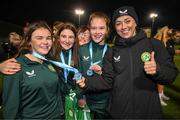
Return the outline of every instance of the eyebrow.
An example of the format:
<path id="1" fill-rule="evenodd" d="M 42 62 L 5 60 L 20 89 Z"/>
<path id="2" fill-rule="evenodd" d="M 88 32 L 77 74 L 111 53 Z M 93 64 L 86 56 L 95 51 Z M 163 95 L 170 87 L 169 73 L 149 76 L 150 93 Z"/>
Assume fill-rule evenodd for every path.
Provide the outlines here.
<path id="1" fill-rule="evenodd" d="M 40 36 L 38 36 L 38 35 L 33 37 L 37 37 L 46 37 L 44 36 L 39 35 Z M 47 37 L 52 37 L 50 36 L 46 36 Z"/>
<path id="2" fill-rule="evenodd" d="M 128 20 L 131 20 L 131 18 L 125 18 L 123 21 Z M 115 21 L 118 22 L 122 22 L 122 21 L 118 20 Z"/>

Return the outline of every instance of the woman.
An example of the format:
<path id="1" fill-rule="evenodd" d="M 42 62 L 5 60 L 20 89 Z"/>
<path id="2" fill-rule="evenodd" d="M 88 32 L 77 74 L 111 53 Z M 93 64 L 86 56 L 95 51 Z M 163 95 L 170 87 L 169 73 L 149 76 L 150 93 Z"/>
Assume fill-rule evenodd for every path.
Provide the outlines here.
<path id="1" fill-rule="evenodd" d="M 76 36 L 76 27 L 71 23 L 65 23 L 61 25 L 57 31 L 56 36 L 58 36 L 58 40 L 57 38 L 58 43 L 58 47 L 56 53 L 57 53 L 56 56 L 60 62 L 64 63 L 70 66 L 77 68 L 78 64 L 78 49 L 79 47 L 78 42 Z M 76 85 L 75 81 L 73 79 L 74 73 L 69 71 L 66 69 L 63 70 L 64 74 L 65 82 L 69 90 L 71 89 L 75 89 Z"/>
<path id="2" fill-rule="evenodd" d="M 92 74 L 101 75 L 102 71 L 101 69 L 102 67 L 102 60 L 108 47 L 106 43 L 105 42 L 108 36 L 109 32 L 109 25 L 110 21 L 108 17 L 104 13 L 100 12 L 95 12 L 91 14 L 89 18 L 89 24 L 90 30 L 91 42 L 80 47 L 79 58 L 79 70 L 85 77 L 90 76 L 90 77 L 94 75 Z M 107 118 L 107 115 L 106 110 L 109 98 L 109 93 L 108 91 L 104 91 L 104 92 L 97 93 L 93 92 L 85 95 L 88 107 L 90 108 L 91 112 L 91 118 L 94 119 L 100 119 Z M 98 80 L 100 80 L 97 78 L 93 78 Z"/>
<path id="3" fill-rule="evenodd" d="M 77 36 L 79 43 L 80 46 L 85 44 L 89 43 L 91 38 L 90 39 L 90 34 L 89 27 L 85 25 L 84 25 L 80 27 L 79 27 L 77 32 Z"/>
<path id="4" fill-rule="evenodd" d="M 30 24 L 30 25 L 24 39 L 19 51 L 17 59 L 16 57 L 17 62 L 21 64 L 21 70 L 15 74 L 10 76 L 5 76 L 4 84 L 3 89 L 3 105 L 4 109 L 3 113 L 5 119 L 60 119 L 60 115 L 63 111 L 63 108 L 61 99 L 60 88 L 62 79 L 58 78 L 57 71 L 50 62 L 42 60 L 36 57 L 35 53 L 48 59 L 54 59 L 55 49 L 54 44 L 52 40 L 52 32 L 48 25 L 44 22 L 40 21 L 41 22 L 37 22 Z"/>
<path id="5" fill-rule="evenodd" d="M 161 41 L 165 47 L 169 54 L 171 58 L 172 62 L 174 62 L 174 57 L 175 53 L 174 42 L 173 35 L 174 37 L 174 31 L 173 29 L 169 29 L 168 26 L 164 26 L 166 27 L 162 27 L 154 37 L 155 38 Z M 161 105 L 163 106 L 167 106 L 167 103 L 163 100 L 167 100 L 171 99 L 169 97 L 165 95 L 164 91 L 164 87 L 166 86 L 159 84 L 157 84 L 158 88 L 159 96 Z"/>

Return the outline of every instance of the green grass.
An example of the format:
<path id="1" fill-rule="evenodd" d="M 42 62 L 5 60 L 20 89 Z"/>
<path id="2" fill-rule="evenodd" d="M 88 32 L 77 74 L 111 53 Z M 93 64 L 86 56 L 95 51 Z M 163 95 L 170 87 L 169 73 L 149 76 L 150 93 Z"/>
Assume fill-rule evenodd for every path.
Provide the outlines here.
<path id="1" fill-rule="evenodd" d="M 180 45 L 175 45 L 175 49 L 179 49 L 180 47 Z"/>
<path id="2" fill-rule="evenodd" d="M 170 100 L 168 101 L 166 101 L 168 105 L 164 107 L 163 106 L 163 111 L 165 118 L 172 119 L 180 119 L 180 75 L 179 73 L 175 81 L 171 84 L 167 86 L 165 86 L 165 94 L 170 97 Z M 180 72 L 180 54 L 176 55 L 175 56 L 175 63 L 179 70 Z"/>

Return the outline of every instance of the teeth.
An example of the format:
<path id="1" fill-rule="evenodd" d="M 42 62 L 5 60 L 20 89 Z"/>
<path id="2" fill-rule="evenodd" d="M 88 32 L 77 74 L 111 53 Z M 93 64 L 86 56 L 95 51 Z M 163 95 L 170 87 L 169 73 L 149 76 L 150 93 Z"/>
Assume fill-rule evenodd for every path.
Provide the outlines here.
<path id="1" fill-rule="evenodd" d="M 49 49 L 51 47 L 49 46 L 41 46 L 41 48 L 45 49 Z"/>
<path id="2" fill-rule="evenodd" d="M 123 29 L 125 30 L 120 31 L 125 34 L 129 32 L 131 30 L 127 29 Z"/>
<path id="3" fill-rule="evenodd" d="M 101 38 L 102 35 L 98 35 L 94 37 L 98 39 Z"/>

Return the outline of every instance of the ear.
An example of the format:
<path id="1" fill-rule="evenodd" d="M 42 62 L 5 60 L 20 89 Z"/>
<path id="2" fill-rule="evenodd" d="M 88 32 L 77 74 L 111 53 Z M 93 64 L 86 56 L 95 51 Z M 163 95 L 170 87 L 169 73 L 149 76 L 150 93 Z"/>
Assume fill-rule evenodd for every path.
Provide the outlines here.
<path id="1" fill-rule="evenodd" d="M 135 29 L 137 26 L 137 24 L 134 20 L 135 24 Z"/>

